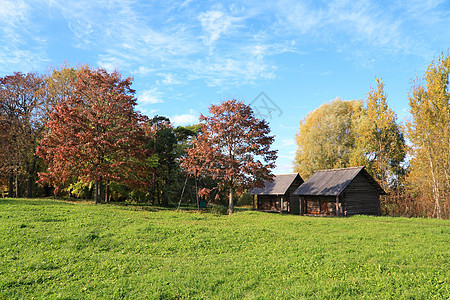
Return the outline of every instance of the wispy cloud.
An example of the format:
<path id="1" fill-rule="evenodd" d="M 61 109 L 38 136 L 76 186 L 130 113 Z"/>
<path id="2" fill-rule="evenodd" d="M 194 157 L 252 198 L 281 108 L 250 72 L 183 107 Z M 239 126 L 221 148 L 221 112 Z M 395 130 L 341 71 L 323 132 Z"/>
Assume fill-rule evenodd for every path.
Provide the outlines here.
<path id="1" fill-rule="evenodd" d="M 162 93 L 163 92 L 159 92 L 157 88 L 153 88 L 153 89 L 143 91 L 143 92 L 137 95 L 138 102 L 140 105 L 147 104 L 152 104 L 161 103 L 165 102 L 161 99 Z"/>
<path id="2" fill-rule="evenodd" d="M 178 80 L 176 75 L 172 73 L 159 73 L 158 75 L 162 77 L 161 81 L 158 81 L 158 83 L 161 83 L 167 85 L 178 85 L 183 84 L 185 83 L 179 80 Z"/>
<path id="3" fill-rule="evenodd" d="M 226 34 L 240 19 L 229 15 L 221 11 L 217 11 L 213 11 L 201 12 L 198 17 L 198 19 L 201 23 L 203 29 L 206 34 L 202 38 L 204 42 L 207 46 L 211 46 L 215 41 L 219 39 L 221 35 Z"/>
<path id="4" fill-rule="evenodd" d="M 286 0 L 278 3 L 276 9 L 281 27 L 279 31 L 285 30 L 290 34 L 300 33 L 298 45 L 302 45 L 302 40 L 307 43 L 311 36 L 314 41 L 334 43 L 341 52 L 351 55 L 364 55 L 378 53 L 385 53 L 397 55 L 426 53 L 427 44 L 422 39 L 424 34 L 428 38 L 433 38 L 433 27 L 435 23 L 450 22 L 450 14 L 448 9 L 441 7 L 446 2 L 441 0 L 423 1 L 392 2 L 388 5 L 375 1 L 364 1 L 336 0 L 328 1 L 323 3 Z"/>
<path id="5" fill-rule="evenodd" d="M 99 1 L 93 0 L 42 1 L 3 0 L 0 9 L 0 37 L 2 41 L 0 48 L 0 66 L 7 69 L 10 65 L 23 66 L 46 61 L 46 37 L 37 35 L 40 22 L 49 16 L 64 19 L 72 35 L 66 38 L 67 42 L 83 51 L 95 53 L 97 64 L 111 70 L 116 69 L 139 77 L 164 75 L 159 83 L 167 85 L 185 84 L 190 80 L 202 80 L 210 86 L 226 87 L 245 84 L 252 84 L 256 81 L 276 78 L 279 70 L 289 66 L 275 59 L 279 55 L 288 52 L 297 54 L 311 51 L 311 42 L 332 44 L 340 53 L 348 53 L 349 57 L 362 56 L 366 62 L 367 54 L 386 53 L 397 55 L 423 53 L 427 56 L 430 51 L 427 40 L 449 39 L 450 33 L 434 34 L 433 27 L 450 23 L 450 15 L 447 2 L 438 0 L 426 1 L 413 0 L 405 3 L 395 2 L 381 5 L 378 1 L 365 1 L 333 0 L 324 2 L 285 0 L 273 3 L 264 2 L 237 4 L 231 0 L 220 3 L 201 4 L 191 1 L 152 2 L 128 0 Z M 35 18 L 37 11 L 43 14 Z"/>
<path id="6" fill-rule="evenodd" d="M 37 67 L 48 61 L 47 57 L 44 51 L 45 40 L 37 35 L 34 28 L 30 24 L 31 13 L 33 9 L 27 2 L 21 0 L 17 1 L 3 0 L 0 6 L 0 68 L 1 72 L 23 71 L 33 71 L 33 66 Z"/>

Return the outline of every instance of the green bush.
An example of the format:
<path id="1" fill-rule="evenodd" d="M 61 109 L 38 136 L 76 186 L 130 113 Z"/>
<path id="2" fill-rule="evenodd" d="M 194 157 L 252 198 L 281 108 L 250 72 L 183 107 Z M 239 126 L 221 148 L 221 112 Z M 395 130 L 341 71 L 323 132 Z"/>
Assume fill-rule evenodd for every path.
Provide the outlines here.
<path id="1" fill-rule="evenodd" d="M 252 205 L 253 203 L 253 196 L 246 193 L 244 193 L 237 199 L 236 206 L 243 206 Z"/>

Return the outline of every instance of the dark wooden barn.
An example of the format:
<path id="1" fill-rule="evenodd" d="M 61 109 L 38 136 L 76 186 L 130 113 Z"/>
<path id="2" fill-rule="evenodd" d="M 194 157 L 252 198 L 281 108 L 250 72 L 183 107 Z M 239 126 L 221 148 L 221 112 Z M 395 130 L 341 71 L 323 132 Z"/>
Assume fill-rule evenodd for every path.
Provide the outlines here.
<path id="1" fill-rule="evenodd" d="M 291 203 L 291 212 L 295 214 L 310 214 L 323 215 L 348 216 L 360 214 L 373 215 L 380 215 L 380 195 L 385 195 L 386 193 L 364 167 L 354 167 L 350 168 L 317 171 L 298 188 L 292 194 L 299 196 L 299 201 L 295 203 Z"/>
<path id="2" fill-rule="evenodd" d="M 291 195 L 304 181 L 298 173 L 290 174 L 275 175 L 272 182 L 265 181 L 263 188 L 254 188 L 248 191 L 249 195 L 254 195 L 254 204 L 256 201 L 256 209 L 262 211 L 279 212 L 286 213 L 290 212 L 290 203 L 293 201 L 299 203 L 299 196 Z"/>

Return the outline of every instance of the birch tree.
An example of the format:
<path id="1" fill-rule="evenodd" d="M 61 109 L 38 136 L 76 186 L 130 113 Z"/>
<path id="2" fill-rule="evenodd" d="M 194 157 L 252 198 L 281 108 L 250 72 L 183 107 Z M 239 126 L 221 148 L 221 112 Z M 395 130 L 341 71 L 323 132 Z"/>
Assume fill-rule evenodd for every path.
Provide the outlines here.
<path id="1" fill-rule="evenodd" d="M 384 90 L 384 82 L 380 79 L 376 79 L 377 87 L 369 91 L 366 98 L 366 102 L 367 108 L 365 117 L 360 119 L 357 132 L 358 139 L 357 146 L 361 151 L 366 161 L 366 165 L 369 172 L 378 180 L 385 191 L 388 191 L 396 186 L 399 176 L 403 175 L 404 171 L 402 164 L 405 158 L 406 152 L 405 140 L 400 127 L 397 122 L 397 118 L 394 111 L 390 108 L 387 102 L 387 96 Z"/>
<path id="2" fill-rule="evenodd" d="M 410 184 L 415 188 L 418 194 L 432 203 L 433 209 L 432 215 L 440 219 L 445 214 L 447 218 L 450 217 L 450 102 L 450 87 L 449 83 L 450 63 L 450 56 L 442 54 L 438 59 L 431 62 L 422 79 L 416 79 L 409 94 L 409 101 L 411 118 L 407 123 L 407 136 L 411 143 L 410 151 L 412 158 L 410 162 L 411 172 L 409 179 Z"/>

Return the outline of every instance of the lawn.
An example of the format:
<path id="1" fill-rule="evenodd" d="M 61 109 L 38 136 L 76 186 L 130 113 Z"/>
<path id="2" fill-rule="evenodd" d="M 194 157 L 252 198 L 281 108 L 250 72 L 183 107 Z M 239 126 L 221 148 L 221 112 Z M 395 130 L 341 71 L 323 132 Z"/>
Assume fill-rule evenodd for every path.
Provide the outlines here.
<path id="1" fill-rule="evenodd" d="M 360 216 L 348 218 L 305 217 L 245 211 L 230 216 L 188 211 L 157 210 L 148 207 L 134 206 L 79 204 L 48 200 L 26 200 L 0 199 L 0 299 L 56 299 L 104 298 L 151 299 L 296 299 L 307 298 L 330 299 L 338 298 L 446 299 L 450 299 L 450 221 L 431 219 L 416 219 Z"/>

